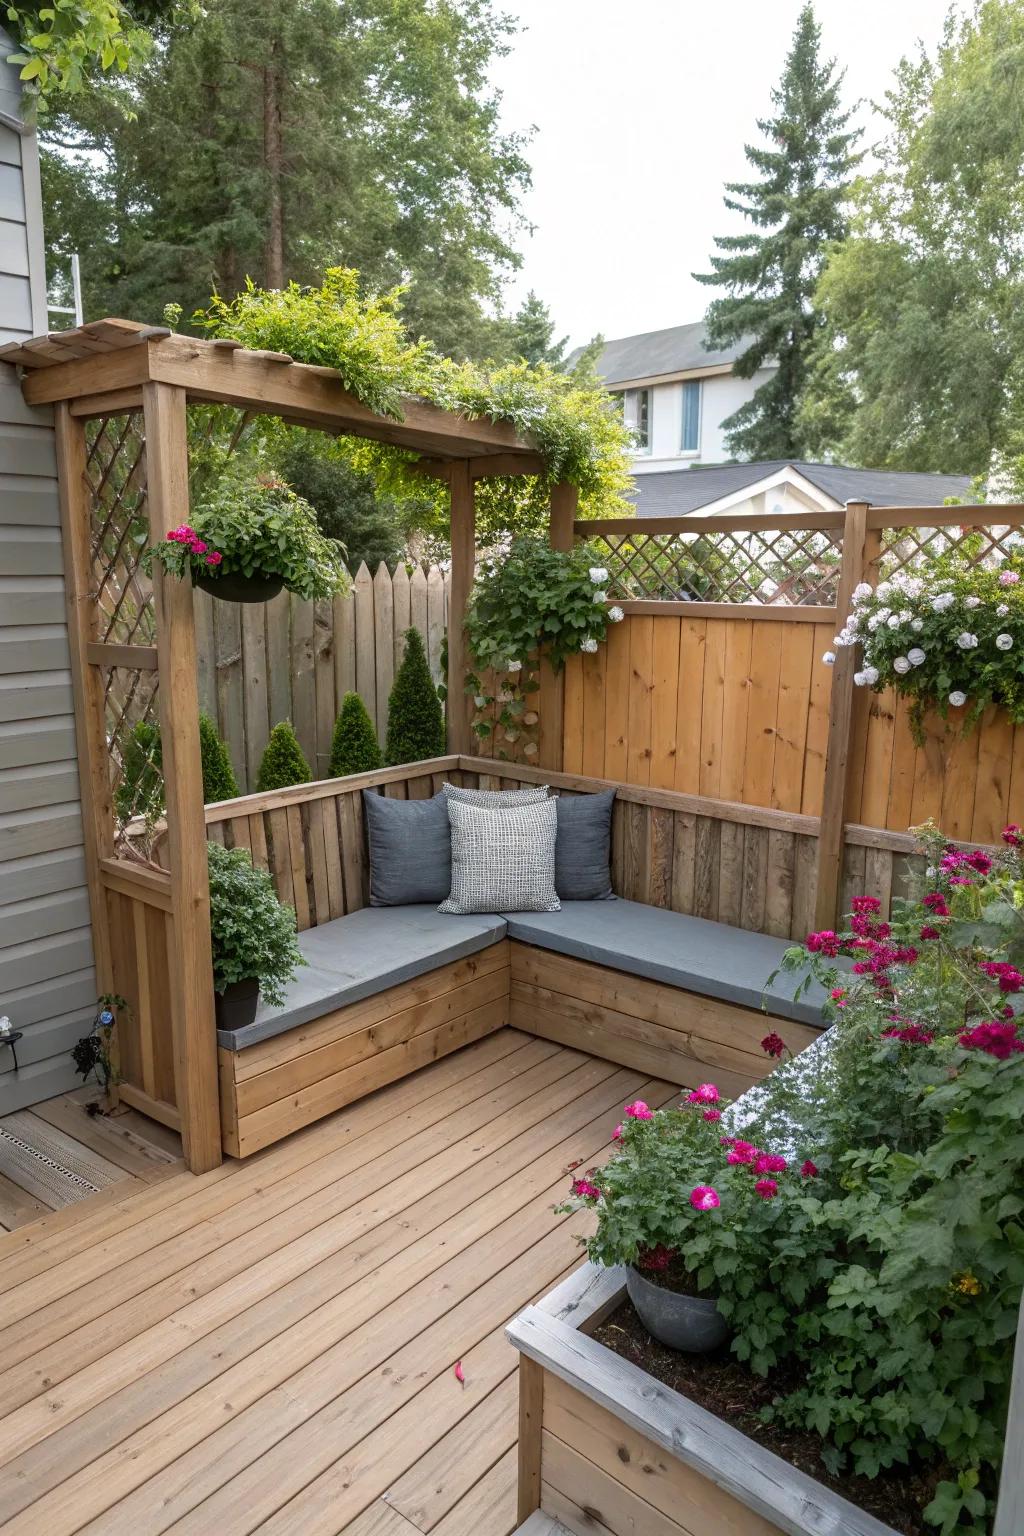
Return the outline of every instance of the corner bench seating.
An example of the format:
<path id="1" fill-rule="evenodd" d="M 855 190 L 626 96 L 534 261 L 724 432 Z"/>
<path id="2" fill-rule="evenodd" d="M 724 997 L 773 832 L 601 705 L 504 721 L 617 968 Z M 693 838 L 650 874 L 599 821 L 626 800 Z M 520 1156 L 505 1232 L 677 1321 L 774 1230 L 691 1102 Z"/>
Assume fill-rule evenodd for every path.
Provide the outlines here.
<path id="1" fill-rule="evenodd" d="M 309 963 L 290 984 L 281 1008 L 262 1007 L 252 1025 L 218 1034 L 224 1150 L 242 1157 L 477 1038 L 508 1025 L 683 1085 L 711 1077 L 730 1095 L 737 1095 L 771 1068 L 758 1042 L 770 1028 L 782 1028 L 791 1051 L 799 1052 L 820 1035 L 820 996 L 809 993 L 794 1002 L 792 978 L 780 977 L 770 993 L 768 1015 L 761 1008 L 763 985 L 787 946 L 785 941 L 628 900 L 565 903 L 560 912 L 449 917 L 428 906 L 367 907 L 299 933 L 299 944 Z"/>

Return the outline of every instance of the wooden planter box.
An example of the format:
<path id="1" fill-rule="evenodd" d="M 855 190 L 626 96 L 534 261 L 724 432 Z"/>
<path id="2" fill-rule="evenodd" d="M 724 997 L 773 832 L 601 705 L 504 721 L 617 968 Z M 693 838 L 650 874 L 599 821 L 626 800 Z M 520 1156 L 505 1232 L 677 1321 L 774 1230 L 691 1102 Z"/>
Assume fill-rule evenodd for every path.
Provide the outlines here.
<path id="1" fill-rule="evenodd" d="M 895 1531 L 588 1336 L 625 1297 L 625 1272 L 586 1264 L 540 1302 L 523 1310 L 509 1325 L 506 1335 L 520 1353 L 519 1521 L 541 1508 L 577 1536 L 807 1536 L 899 1536 Z"/>

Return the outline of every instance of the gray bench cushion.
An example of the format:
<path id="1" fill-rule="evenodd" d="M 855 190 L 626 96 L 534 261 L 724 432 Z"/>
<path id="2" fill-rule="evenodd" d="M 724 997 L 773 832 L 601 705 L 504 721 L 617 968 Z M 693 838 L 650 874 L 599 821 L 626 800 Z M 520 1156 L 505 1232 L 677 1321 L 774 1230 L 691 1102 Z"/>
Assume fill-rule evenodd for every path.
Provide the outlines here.
<path id="1" fill-rule="evenodd" d="M 608 903 L 564 902 L 559 913 L 506 913 L 509 938 L 760 1011 L 765 983 L 789 945 L 783 940 L 625 900 Z M 769 1012 L 821 1028 L 822 991 L 808 989 L 797 1003 L 791 997 L 799 976 L 788 974 L 778 978 L 768 997 Z"/>
<path id="2" fill-rule="evenodd" d="M 367 908 L 300 933 L 297 940 L 308 964 L 300 969 L 286 991 L 284 1003 L 278 1009 L 261 1004 L 254 1022 L 237 1030 L 217 1030 L 219 1046 L 235 1051 L 277 1035 L 330 1012 L 479 951 L 501 940 L 507 931 L 504 919 L 497 915 L 443 916 L 427 906 L 412 905 L 382 908 Z"/>

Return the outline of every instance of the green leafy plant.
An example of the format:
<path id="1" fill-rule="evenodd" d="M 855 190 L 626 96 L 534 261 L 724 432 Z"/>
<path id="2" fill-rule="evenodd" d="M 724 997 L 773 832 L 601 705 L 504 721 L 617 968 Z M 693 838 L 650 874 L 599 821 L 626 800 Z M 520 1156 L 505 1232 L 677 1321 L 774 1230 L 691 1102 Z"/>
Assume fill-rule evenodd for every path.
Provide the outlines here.
<path id="1" fill-rule="evenodd" d="M 215 723 L 205 711 L 201 711 L 199 718 L 199 737 L 202 771 L 204 802 L 208 804 L 237 797 L 240 792 L 225 742 L 219 736 Z"/>
<path id="2" fill-rule="evenodd" d="M 418 630 L 411 628 L 406 632 L 403 659 L 396 675 L 389 699 L 386 758 L 389 765 L 419 761 L 443 755 L 446 748 L 446 735 L 442 705 L 430 672 L 422 638 Z"/>
<path id="3" fill-rule="evenodd" d="M 1016 724 L 1024 721 L 1024 554 L 1016 551 L 998 566 L 979 562 L 980 537 L 972 534 L 951 554 L 925 557 L 871 588 L 866 582 L 855 589 L 853 609 L 835 642 L 837 647 L 860 645 L 864 664 L 854 677 L 857 684 L 878 692 L 889 687 L 912 700 L 910 715 L 918 744 L 923 743 L 923 718 L 930 709 L 947 718 L 950 709 L 966 709 L 963 728 L 970 729 L 990 704 L 1002 705 Z M 825 652 L 825 663 L 835 662 L 835 651 Z"/>
<path id="4" fill-rule="evenodd" d="M 153 823 L 162 815 L 165 803 L 160 732 L 157 723 L 144 720 L 136 723 L 123 741 L 121 755 L 121 778 L 114 795 L 115 814 L 121 826 L 138 817 Z"/>
<path id="5" fill-rule="evenodd" d="M 10 0 L 4 11 L 5 22 L 18 35 L 19 49 L 7 56 L 7 62 L 20 66 L 20 77 L 43 111 L 54 97 L 79 95 L 94 81 L 109 73 L 124 75 L 151 55 L 152 35 L 139 21 L 149 19 L 146 13 L 161 9 L 157 6 L 124 5 L 120 0 L 52 0 L 51 5 L 26 4 Z"/>
<path id="6" fill-rule="evenodd" d="M 218 482 L 206 500 L 198 503 L 193 512 L 193 523 L 171 530 L 164 540 L 147 551 L 143 563 L 148 571 L 157 561 L 170 576 L 217 579 L 232 575 L 280 578 L 288 590 L 305 599 L 324 599 L 344 590 L 349 582 L 341 546 L 321 534 L 313 508 L 281 481 L 267 475 L 250 478 L 228 474 Z"/>
<path id="7" fill-rule="evenodd" d="M 365 705 L 357 693 L 351 691 L 345 694 L 334 728 L 329 766 L 330 776 L 335 777 L 358 773 L 371 772 L 383 766 L 383 756 L 378 743 L 375 729 Z"/>
<path id="8" fill-rule="evenodd" d="M 473 730 L 482 739 L 499 733 L 503 756 L 525 737 L 526 749 L 533 745 L 528 736 L 537 722 L 536 711 L 530 708 L 530 696 L 538 689 L 537 666 L 542 655 L 558 671 L 570 655 L 595 653 L 605 637 L 608 624 L 622 621 L 623 609 L 607 603 L 608 568 L 600 562 L 599 552 L 589 545 L 577 545 L 569 552 L 555 551 L 545 539 L 522 536 L 513 540 L 507 553 L 485 560 L 478 570 L 467 613 L 465 626 L 474 669 L 465 680 L 466 691 L 472 694 L 477 715 Z"/>
<path id="9" fill-rule="evenodd" d="M 259 764 L 256 788 L 259 793 L 312 781 L 312 775 L 309 764 L 302 751 L 291 723 L 286 721 L 278 724 L 273 728 Z"/>
<path id="10" fill-rule="evenodd" d="M 263 998 L 273 1006 L 283 1002 L 284 989 L 304 960 L 297 944 L 294 910 L 278 901 L 272 878 L 267 872 L 254 868 L 247 849 L 227 849 L 211 842 L 208 846 L 214 988 L 219 994 L 238 981 L 258 980 Z"/>

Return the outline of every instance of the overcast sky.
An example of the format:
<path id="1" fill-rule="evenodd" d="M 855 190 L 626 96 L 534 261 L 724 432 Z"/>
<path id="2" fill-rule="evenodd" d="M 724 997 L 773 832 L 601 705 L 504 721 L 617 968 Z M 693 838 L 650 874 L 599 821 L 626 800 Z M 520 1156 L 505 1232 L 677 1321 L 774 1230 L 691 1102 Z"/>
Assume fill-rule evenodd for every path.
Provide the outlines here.
<path id="1" fill-rule="evenodd" d="M 576 344 L 601 331 L 608 339 L 700 319 L 713 292 L 692 281 L 692 270 L 705 270 L 714 235 L 731 231 L 722 203 L 723 183 L 745 177 L 744 143 L 756 137 L 755 119 L 770 112 L 769 93 L 788 49 L 801 0 L 541 0 L 504 0 L 503 9 L 519 17 L 523 28 L 492 76 L 504 95 L 503 114 L 507 129 L 536 130 L 528 151 L 534 182 L 523 209 L 535 230 L 520 240 L 525 262 L 508 293 L 510 308 L 532 287 L 550 306 L 559 326 Z M 847 100 L 882 98 L 898 61 L 922 37 L 931 49 L 940 36 L 948 0 L 816 0 L 825 51 L 845 65 Z M 865 105 L 860 114 L 870 136 L 878 136 L 878 120 Z"/>

